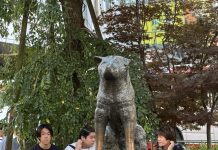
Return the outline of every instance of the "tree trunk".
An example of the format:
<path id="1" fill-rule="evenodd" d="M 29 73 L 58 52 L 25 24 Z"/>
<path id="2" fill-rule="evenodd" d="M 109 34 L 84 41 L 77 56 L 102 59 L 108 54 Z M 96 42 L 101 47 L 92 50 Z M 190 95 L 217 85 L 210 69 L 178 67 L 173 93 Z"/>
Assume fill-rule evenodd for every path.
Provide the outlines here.
<path id="1" fill-rule="evenodd" d="M 211 125 L 208 121 L 206 128 L 207 126 L 207 149 L 211 149 Z"/>
<path id="2" fill-rule="evenodd" d="M 65 26 L 66 36 L 65 43 L 66 41 L 66 46 L 65 50 L 66 58 L 68 58 L 73 61 L 77 60 L 78 61 L 83 60 L 84 56 L 83 58 L 84 53 L 83 52 L 84 48 L 79 38 L 79 34 L 82 28 L 85 28 L 83 16 L 82 11 L 83 4 L 83 0 L 73 0 L 75 1 L 69 0 L 60 0 L 61 3 L 64 16 Z M 73 89 L 74 93 L 74 95 L 79 87 L 80 89 L 80 81 L 78 77 L 78 74 L 76 70 L 73 70 L 72 75 Z"/>
<path id="3" fill-rule="evenodd" d="M 17 59 L 16 70 L 19 71 L 22 67 L 24 61 L 22 60 L 24 60 L 25 48 L 26 38 L 27 26 L 29 14 L 29 9 L 31 2 L 31 0 L 25 0 L 24 5 L 24 12 L 22 22 L 20 37 L 20 38 L 19 42 L 20 40 L 18 55 Z"/>
<path id="4" fill-rule="evenodd" d="M 22 22 L 20 37 L 20 41 L 18 53 L 16 64 L 16 71 L 18 72 L 22 67 L 24 59 L 25 49 L 26 35 L 28 19 L 29 14 L 29 10 L 31 2 L 31 0 L 25 0 L 24 3 L 24 10 Z M 12 107 L 9 112 L 9 122 L 8 131 L 6 145 L 6 150 L 11 150 L 12 148 L 13 131 L 14 131 L 13 123 L 12 123 L 14 119 L 16 116 L 15 109 L 17 108 L 13 107 Z M 19 100 L 20 90 L 15 80 L 16 91 L 15 92 L 15 103 Z"/>
<path id="5" fill-rule="evenodd" d="M 84 25 L 84 21 L 82 13 L 83 0 L 73 0 L 75 1 L 69 0 L 60 0 L 63 10 L 65 24 L 66 38 L 66 42 L 67 48 L 65 49 L 67 57 L 68 56 L 77 58 L 79 53 L 79 55 L 82 54 L 83 48 L 80 43 L 80 40 L 78 40 L 78 33 L 81 29 L 85 27 Z M 72 54 L 73 53 L 75 54 Z"/>
<path id="6" fill-rule="evenodd" d="M 9 123 L 7 135 L 6 147 L 4 148 L 7 150 L 11 150 L 12 148 L 13 135 L 13 131 L 14 131 L 12 122 L 14 118 L 14 108 L 13 108 L 9 111 L 8 115 L 9 119 Z"/>
<path id="7" fill-rule="evenodd" d="M 87 4 L 89 9 L 92 20 L 96 33 L 96 35 L 97 35 L 99 39 L 103 40 L 103 39 L 99 26 L 96 16 L 92 3 L 92 1 L 91 0 L 87 0 Z"/>

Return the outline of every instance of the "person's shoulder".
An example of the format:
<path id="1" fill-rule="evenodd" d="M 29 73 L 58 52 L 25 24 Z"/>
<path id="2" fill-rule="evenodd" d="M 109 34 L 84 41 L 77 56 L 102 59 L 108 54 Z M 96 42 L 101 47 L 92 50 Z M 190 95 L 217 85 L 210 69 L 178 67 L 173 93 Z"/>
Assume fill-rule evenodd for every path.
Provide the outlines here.
<path id="1" fill-rule="evenodd" d="M 91 147 L 91 149 L 89 150 L 96 150 L 96 147 Z"/>
<path id="2" fill-rule="evenodd" d="M 92 150 L 96 150 L 96 145 L 95 144 L 89 149 Z"/>
<path id="3" fill-rule="evenodd" d="M 74 143 L 72 143 L 66 146 L 65 150 L 73 150 L 73 149 L 70 145 L 74 146 L 75 147 L 76 146 L 76 142 Z"/>
<path id="4" fill-rule="evenodd" d="M 173 150 L 185 150 L 184 146 L 182 144 L 176 143 L 173 148 Z"/>
<path id="5" fill-rule="evenodd" d="M 38 144 L 34 145 L 28 150 L 39 150 L 39 148 Z"/>
<path id="6" fill-rule="evenodd" d="M 51 150 L 59 150 L 57 146 L 53 144 L 51 146 Z"/>

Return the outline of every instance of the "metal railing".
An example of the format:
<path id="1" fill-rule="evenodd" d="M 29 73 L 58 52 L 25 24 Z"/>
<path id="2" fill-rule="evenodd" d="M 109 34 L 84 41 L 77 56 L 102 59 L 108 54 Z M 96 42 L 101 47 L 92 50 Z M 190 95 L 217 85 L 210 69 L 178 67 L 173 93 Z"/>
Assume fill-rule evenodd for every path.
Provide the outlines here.
<path id="1" fill-rule="evenodd" d="M 207 143 L 207 140 L 181 140 L 176 142 L 178 143 L 191 144 L 200 144 Z M 213 143 L 217 144 L 218 142 L 218 140 L 211 140 L 212 145 Z"/>

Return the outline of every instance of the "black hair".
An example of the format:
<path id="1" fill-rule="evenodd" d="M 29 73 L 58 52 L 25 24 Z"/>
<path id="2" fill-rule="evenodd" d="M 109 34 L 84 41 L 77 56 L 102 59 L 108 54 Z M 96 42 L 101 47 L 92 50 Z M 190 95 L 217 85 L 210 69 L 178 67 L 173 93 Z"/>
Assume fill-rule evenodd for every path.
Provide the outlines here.
<path id="1" fill-rule="evenodd" d="M 52 136 L 53 136 L 53 132 L 52 128 L 50 124 L 42 124 L 38 126 L 36 132 L 36 134 L 37 138 L 41 137 L 41 133 L 42 129 L 46 128 L 48 131 L 49 129 L 49 131 L 51 135 Z"/>
<path id="2" fill-rule="evenodd" d="M 95 129 L 92 127 L 87 126 L 83 127 L 80 131 L 79 138 L 80 140 L 82 136 L 86 138 L 91 132 L 95 132 Z"/>
<path id="3" fill-rule="evenodd" d="M 176 134 L 174 128 L 172 128 L 172 127 L 168 125 L 163 125 L 165 126 L 162 126 L 158 129 L 157 134 L 158 135 L 160 135 L 166 138 L 166 140 L 174 141 L 175 143 L 176 139 Z"/>

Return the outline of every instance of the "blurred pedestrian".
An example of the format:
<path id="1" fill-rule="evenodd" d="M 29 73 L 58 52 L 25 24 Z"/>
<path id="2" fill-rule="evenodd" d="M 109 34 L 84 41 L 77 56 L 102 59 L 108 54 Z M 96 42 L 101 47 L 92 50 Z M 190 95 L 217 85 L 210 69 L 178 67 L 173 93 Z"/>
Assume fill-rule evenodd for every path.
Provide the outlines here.
<path id="1" fill-rule="evenodd" d="M 5 150 L 6 148 L 6 144 L 7 138 L 4 134 L 4 132 L 3 128 L 0 128 L 0 150 Z M 12 150 L 19 150 L 20 146 L 18 142 L 17 137 L 16 137 L 12 139 Z"/>

